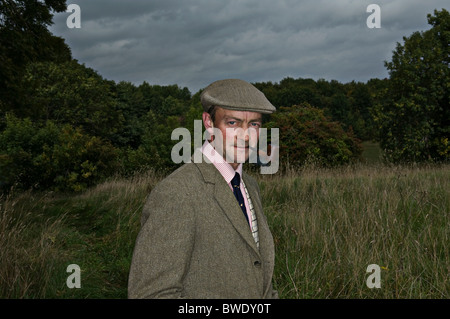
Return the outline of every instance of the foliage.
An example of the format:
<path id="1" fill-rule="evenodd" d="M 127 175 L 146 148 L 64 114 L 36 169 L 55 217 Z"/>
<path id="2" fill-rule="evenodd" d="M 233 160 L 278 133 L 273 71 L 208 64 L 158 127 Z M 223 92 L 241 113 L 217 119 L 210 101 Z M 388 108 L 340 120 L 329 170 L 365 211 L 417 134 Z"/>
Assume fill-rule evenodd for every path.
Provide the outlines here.
<path id="1" fill-rule="evenodd" d="M 115 133 L 113 138 L 116 142 L 116 144 L 122 147 L 128 146 L 132 148 L 137 148 L 141 142 L 141 136 L 143 133 L 143 124 L 140 120 L 141 117 L 146 114 L 146 106 L 144 102 L 144 96 L 141 89 L 140 89 L 130 82 L 123 81 L 112 87 L 113 92 L 117 99 L 117 109 L 123 116 L 123 126 Z"/>
<path id="2" fill-rule="evenodd" d="M 182 88 L 177 85 L 155 85 L 146 81 L 138 85 L 124 81 L 117 83 L 105 79 L 94 70 L 72 59 L 70 49 L 61 38 L 53 36 L 47 28 L 52 22 L 52 13 L 65 11 L 65 0 L 5 0 L 0 3 L 0 145 L 0 188 L 7 189 L 12 185 L 25 188 L 32 187 L 79 190 L 95 184 L 110 174 L 117 173 L 132 175 L 137 171 L 155 169 L 161 172 L 169 172 L 180 166 L 171 161 L 171 148 L 180 141 L 170 139 L 173 128 L 186 127 L 193 134 L 195 120 L 201 120 L 200 91 L 192 95 L 186 87 Z M 280 155 L 292 165 L 298 166 L 313 161 L 317 165 L 334 166 L 356 161 L 361 153 L 360 141 L 381 141 L 387 160 L 394 161 L 448 160 L 450 154 L 448 93 L 449 85 L 449 15 L 446 9 L 428 16 L 432 29 L 421 33 L 417 32 L 398 45 L 391 62 L 385 64 L 390 72 L 390 79 L 371 79 L 367 83 L 318 80 L 286 77 L 278 83 L 266 82 L 254 83 L 279 110 L 272 115 L 263 115 L 263 121 L 280 129 L 281 146 Z"/>
<path id="3" fill-rule="evenodd" d="M 117 151 L 110 143 L 99 138 L 85 134 L 80 128 L 75 128 L 68 124 L 60 126 L 49 120 L 42 126 L 36 125 L 29 119 L 18 119 L 12 115 L 8 115 L 6 129 L 0 133 L 0 186 L 4 191 L 13 186 L 26 189 L 30 188 L 80 191 L 100 181 L 114 172 L 116 168 Z"/>
<path id="4" fill-rule="evenodd" d="M 0 106 L 0 116 L 2 116 L 8 111 L 12 111 L 21 105 L 22 86 L 19 84 L 22 78 L 26 66 L 31 62 L 46 61 L 62 62 L 71 60 L 71 51 L 62 38 L 52 35 L 47 28 L 52 22 L 53 12 L 64 12 L 66 9 L 66 0 L 48 0 L 44 1 L 32 0 L 2 0 L 0 3 L 0 59 L 1 63 L 0 72 L 0 99 L 3 103 Z"/>
<path id="5" fill-rule="evenodd" d="M 289 107 L 306 103 L 325 111 L 325 115 L 340 123 L 347 130 L 351 129 L 358 138 L 365 140 L 375 139 L 376 131 L 371 114 L 374 101 L 374 96 L 371 94 L 369 86 L 363 83 L 353 81 L 349 83 L 343 84 L 335 80 L 327 81 L 320 79 L 317 81 L 310 79 L 301 79 L 285 78 L 279 83 L 274 84 L 270 82 L 260 83 L 255 84 L 277 108 L 282 107 Z"/>
<path id="6" fill-rule="evenodd" d="M 112 93 L 118 100 L 118 108 L 124 119 L 122 127 L 114 135 L 114 139 L 118 146 L 127 148 L 136 149 L 142 144 L 143 135 L 148 133 L 150 128 L 149 125 L 159 125 L 158 121 L 166 121 L 166 117 L 173 116 L 183 117 L 187 109 L 187 106 L 191 98 L 190 91 L 186 88 L 181 88 L 176 85 L 163 86 L 157 85 L 151 85 L 144 81 L 141 85 L 137 86 L 129 82 L 122 81 L 116 85 L 111 87 Z M 153 134 L 158 134 L 159 130 L 153 130 Z M 151 116 L 147 113 L 151 111 Z"/>
<path id="7" fill-rule="evenodd" d="M 169 116 L 166 118 L 156 116 L 153 111 L 149 111 L 145 117 L 143 126 L 145 127 L 142 136 L 142 142 L 137 149 L 129 149 L 126 155 L 126 159 L 124 165 L 125 172 L 129 173 L 138 170 L 154 169 L 161 172 L 169 172 L 180 166 L 179 164 L 175 164 L 171 158 L 171 153 L 173 146 L 179 141 L 175 140 L 171 140 L 172 131 L 176 128 L 184 126 L 182 120 L 179 116 Z"/>
<path id="8" fill-rule="evenodd" d="M 450 159 L 450 146 L 448 142 L 450 130 L 450 110 L 449 105 L 450 71 L 449 67 L 450 47 L 450 13 L 443 8 L 441 12 L 435 10 L 434 16 L 428 14 L 428 22 L 433 28 L 424 32 L 415 32 L 409 37 L 404 37 L 404 44 L 398 43 L 390 62 L 385 62 L 390 74 L 390 79 L 387 103 L 379 104 L 376 112 L 377 120 L 381 130 L 380 135 L 382 147 L 386 150 L 386 154 L 389 160 L 396 162 L 403 161 L 413 162 L 424 161 L 441 161 Z"/>
<path id="9" fill-rule="evenodd" d="M 68 123 L 76 127 L 82 127 L 88 134 L 113 140 L 116 133 L 122 128 L 123 121 L 123 115 L 119 109 L 117 100 L 112 89 L 115 83 L 105 80 L 93 70 L 73 61 L 62 63 L 46 62 L 32 63 L 27 66 L 25 75 L 21 84 L 23 88 L 23 103 L 26 108 L 19 113 L 21 117 L 30 117 L 36 122 L 44 122 L 50 118 L 59 124 Z"/>
<path id="10" fill-rule="evenodd" d="M 356 160 L 361 155 L 361 147 L 358 141 L 351 132 L 345 132 L 339 124 L 339 123 L 331 121 L 324 115 L 324 111 L 313 107 L 305 103 L 306 104 L 293 106 L 289 108 L 280 108 L 279 112 L 273 114 L 271 120 L 267 125 L 270 128 L 279 128 L 280 142 L 280 159 L 285 165 L 300 166 L 310 162 L 321 165 L 328 166 L 342 165 Z"/>

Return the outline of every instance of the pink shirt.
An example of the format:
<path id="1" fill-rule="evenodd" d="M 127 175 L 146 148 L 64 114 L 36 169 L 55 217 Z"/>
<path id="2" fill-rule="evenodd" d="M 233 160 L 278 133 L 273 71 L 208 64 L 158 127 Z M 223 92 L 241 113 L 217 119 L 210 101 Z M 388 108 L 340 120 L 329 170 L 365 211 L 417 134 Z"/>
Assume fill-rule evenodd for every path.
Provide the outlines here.
<path id="1" fill-rule="evenodd" d="M 201 149 L 202 153 L 207 157 L 220 173 L 223 177 L 229 186 L 232 192 L 232 188 L 231 181 L 234 177 L 237 171 L 241 177 L 240 187 L 244 200 L 246 208 L 248 219 L 250 221 L 252 220 L 247 197 L 245 193 L 244 188 L 242 181 L 242 162 L 235 171 L 232 166 L 224 160 L 222 156 L 216 152 L 212 145 L 206 140 Z M 251 228 L 251 222 L 250 225 Z"/>

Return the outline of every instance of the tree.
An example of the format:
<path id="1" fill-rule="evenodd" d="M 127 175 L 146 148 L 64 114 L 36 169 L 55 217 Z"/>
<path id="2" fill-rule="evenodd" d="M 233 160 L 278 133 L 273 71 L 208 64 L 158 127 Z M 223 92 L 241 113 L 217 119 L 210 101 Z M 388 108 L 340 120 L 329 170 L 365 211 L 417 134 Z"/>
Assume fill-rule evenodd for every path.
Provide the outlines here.
<path id="1" fill-rule="evenodd" d="M 62 38 L 54 36 L 48 31 L 47 27 L 52 24 L 53 12 L 64 12 L 66 9 L 66 0 L 47 0 L 43 1 L 33 0 L 2 0 L 0 3 L 0 61 L 1 65 L 0 70 L 0 115 L 4 115 L 8 111 L 12 110 L 23 101 L 21 87 L 18 83 L 22 78 L 26 66 L 31 62 L 44 61 L 52 61 L 56 62 L 69 61 L 71 58 L 71 51 Z"/>
<path id="2" fill-rule="evenodd" d="M 175 140 L 171 140 L 172 131 L 176 128 L 185 126 L 181 116 L 169 116 L 165 118 L 160 117 L 151 110 L 142 118 L 143 132 L 141 138 L 142 142 L 137 149 L 133 149 L 129 148 L 122 156 L 123 166 L 124 173 L 128 174 L 134 171 L 145 170 L 151 168 L 159 172 L 169 172 L 182 165 L 173 163 L 171 157 L 171 152 L 174 145 L 179 142 Z"/>
<path id="3" fill-rule="evenodd" d="M 450 84 L 450 70 L 449 66 L 450 48 L 450 16 L 448 10 L 442 9 L 442 11 L 434 10 L 434 16 L 428 14 L 428 23 L 432 26 L 430 30 L 423 32 L 414 32 L 410 37 L 404 37 L 404 44 L 397 43 L 391 62 L 384 62 L 390 74 L 389 101 L 385 104 L 378 105 L 376 115 L 380 129 L 381 145 L 384 149 L 389 160 L 396 162 L 404 162 L 437 161 L 448 160 L 450 155 L 450 145 L 448 141 L 450 130 L 449 90 Z"/>
<path id="4" fill-rule="evenodd" d="M 15 115 L 23 118 L 30 117 L 33 121 L 42 123 L 50 119 L 60 124 L 66 123 L 76 127 L 82 127 L 88 135 L 97 136 L 115 141 L 116 134 L 122 127 L 124 119 L 120 109 L 113 82 L 105 80 L 93 70 L 73 60 L 63 63 L 44 62 L 30 63 L 26 68 L 21 84 L 24 101 L 20 113 Z"/>
<path id="5" fill-rule="evenodd" d="M 124 120 L 123 127 L 117 131 L 113 138 L 116 144 L 122 147 L 128 146 L 134 149 L 140 145 L 144 127 L 142 122 L 140 120 L 147 112 L 145 107 L 144 98 L 141 90 L 140 90 L 133 84 L 129 82 L 121 81 L 114 88 L 115 95 L 117 96 L 118 109 L 123 115 Z"/>
<path id="6" fill-rule="evenodd" d="M 373 106 L 373 102 L 369 90 L 368 85 L 360 82 L 353 82 L 346 84 L 347 90 L 348 88 L 347 94 L 350 107 L 349 111 L 346 115 L 345 120 L 346 127 L 352 127 L 355 134 L 359 139 L 368 140 L 372 139 L 374 135 L 373 130 L 374 132 L 373 121 L 370 112 Z"/>
<path id="7" fill-rule="evenodd" d="M 277 107 L 291 107 L 289 106 L 305 103 L 325 110 L 325 115 L 330 117 L 334 120 L 340 122 L 345 130 L 352 129 L 357 137 L 364 140 L 369 140 L 375 137 L 371 112 L 373 102 L 367 84 L 352 81 L 352 83 L 342 84 L 335 80 L 329 82 L 322 79 L 315 81 L 311 79 L 294 78 L 286 77 L 278 84 L 272 84 L 271 82 L 261 83 L 256 83 L 255 86 L 262 91 L 271 102 Z"/>

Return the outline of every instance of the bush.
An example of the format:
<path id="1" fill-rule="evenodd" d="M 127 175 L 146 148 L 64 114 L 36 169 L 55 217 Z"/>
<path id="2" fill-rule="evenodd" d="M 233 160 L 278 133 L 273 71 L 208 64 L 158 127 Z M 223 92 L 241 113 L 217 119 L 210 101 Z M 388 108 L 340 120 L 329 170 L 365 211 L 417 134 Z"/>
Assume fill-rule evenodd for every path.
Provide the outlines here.
<path id="1" fill-rule="evenodd" d="M 355 138 L 352 132 L 345 132 L 339 123 L 330 121 L 324 114 L 323 110 L 312 107 L 306 103 L 304 104 L 291 107 L 281 107 L 279 112 L 272 114 L 270 122 L 266 125 L 270 128 L 279 128 L 280 142 L 280 162 L 288 163 L 292 166 L 300 166 L 309 162 L 313 162 L 321 166 L 334 166 L 349 163 L 358 159 L 362 152 L 360 141 Z"/>
<path id="2" fill-rule="evenodd" d="M 99 138 L 87 135 L 79 128 L 74 128 L 68 124 L 60 126 L 51 121 L 47 121 L 43 127 L 34 123 L 29 119 L 19 119 L 9 114 L 6 119 L 6 129 L 0 133 L 0 187 L 4 191 L 14 185 L 22 189 L 33 188 L 48 188 L 56 190 L 70 190 L 79 191 L 93 185 L 113 172 L 116 167 L 116 150 L 110 143 Z"/>

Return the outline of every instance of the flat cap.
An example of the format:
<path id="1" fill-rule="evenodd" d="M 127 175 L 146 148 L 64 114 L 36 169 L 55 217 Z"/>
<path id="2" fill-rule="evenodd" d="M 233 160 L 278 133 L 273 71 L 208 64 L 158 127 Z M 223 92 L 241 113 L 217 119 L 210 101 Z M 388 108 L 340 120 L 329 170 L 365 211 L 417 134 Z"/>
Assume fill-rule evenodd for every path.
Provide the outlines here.
<path id="1" fill-rule="evenodd" d="M 207 113 L 211 106 L 219 106 L 226 109 L 255 112 L 267 114 L 273 113 L 276 109 L 269 101 L 261 91 L 251 84 L 245 81 L 237 79 L 227 79 L 214 82 L 205 88 L 201 95 L 201 101 L 204 111 Z"/>

